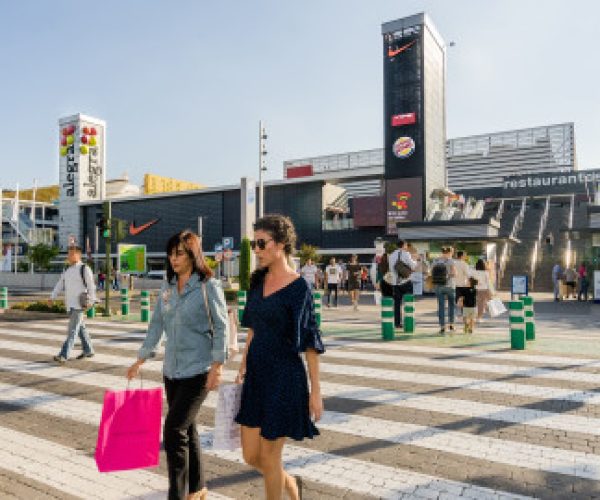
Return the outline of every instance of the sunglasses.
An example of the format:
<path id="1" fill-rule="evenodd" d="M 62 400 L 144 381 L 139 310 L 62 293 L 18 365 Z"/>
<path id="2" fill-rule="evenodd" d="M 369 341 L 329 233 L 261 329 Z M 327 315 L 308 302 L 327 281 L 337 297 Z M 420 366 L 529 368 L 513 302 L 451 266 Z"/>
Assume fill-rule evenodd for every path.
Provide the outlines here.
<path id="1" fill-rule="evenodd" d="M 273 241 L 272 239 L 264 240 L 266 239 L 258 239 L 256 240 L 250 241 L 250 245 L 253 251 L 254 250 L 255 250 L 257 246 L 260 250 L 264 250 L 265 249 L 268 242 Z"/>

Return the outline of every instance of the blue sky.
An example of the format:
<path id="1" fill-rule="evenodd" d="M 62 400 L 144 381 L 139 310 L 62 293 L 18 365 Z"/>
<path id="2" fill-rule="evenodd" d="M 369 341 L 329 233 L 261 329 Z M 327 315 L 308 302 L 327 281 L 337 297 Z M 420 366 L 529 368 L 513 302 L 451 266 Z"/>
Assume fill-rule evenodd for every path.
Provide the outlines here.
<path id="1" fill-rule="evenodd" d="M 299 3 L 280 0 L 199 1 L 111 0 L 100 2 L 0 0 L 0 187 L 29 186 L 35 177 L 41 185 L 58 181 L 58 118 L 79 112 L 107 120 L 107 158 L 109 179 L 127 171 L 132 181 L 140 183 L 145 171 L 213 185 L 237 183 L 242 175 L 257 176 L 257 120 L 265 119 L 268 135 L 268 178 L 281 178 L 283 159 L 382 147 L 382 71 L 380 23 L 423 11 L 429 14 L 447 42 L 455 40 L 456 46 L 449 49 L 447 89 L 448 137 L 452 137 L 570 121 L 575 121 L 579 168 L 600 168 L 600 114 L 597 21 L 600 17 L 599 1 L 470 0 L 404 1 L 370 0 L 305 0 Z"/>

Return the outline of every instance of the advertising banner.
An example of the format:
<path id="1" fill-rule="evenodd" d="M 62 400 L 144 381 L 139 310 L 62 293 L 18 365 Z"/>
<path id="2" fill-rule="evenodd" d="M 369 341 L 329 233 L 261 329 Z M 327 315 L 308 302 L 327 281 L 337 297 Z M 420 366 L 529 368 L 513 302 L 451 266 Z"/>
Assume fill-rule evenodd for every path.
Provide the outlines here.
<path id="1" fill-rule="evenodd" d="M 118 271 L 125 274 L 142 274 L 146 272 L 146 245 L 136 244 L 118 244 Z"/>
<path id="2" fill-rule="evenodd" d="M 600 271 L 596 270 L 594 272 L 594 302 L 596 303 L 600 303 Z"/>
<path id="3" fill-rule="evenodd" d="M 397 234 L 397 223 L 404 222 L 419 222 L 423 220 L 422 177 L 416 177 L 414 178 L 406 178 L 386 180 L 386 206 L 387 228 L 387 234 L 392 235 Z"/>

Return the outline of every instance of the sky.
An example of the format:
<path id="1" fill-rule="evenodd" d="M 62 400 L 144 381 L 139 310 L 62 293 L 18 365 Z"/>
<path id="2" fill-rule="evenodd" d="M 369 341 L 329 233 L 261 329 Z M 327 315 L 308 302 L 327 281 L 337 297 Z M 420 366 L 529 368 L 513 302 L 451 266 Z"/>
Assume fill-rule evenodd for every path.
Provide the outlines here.
<path id="1" fill-rule="evenodd" d="M 106 0 L 102 2 L 0 0 L 0 187 L 45 185 L 58 182 L 58 118 L 78 113 L 94 116 L 107 121 L 107 178 L 113 178 L 127 172 L 132 182 L 140 185 L 146 172 L 217 186 L 238 183 L 241 176 L 258 176 L 258 121 L 263 119 L 268 133 L 266 179 L 281 179 L 284 160 L 383 147 L 382 23 L 420 12 L 427 12 L 446 42 L 455 42 L 448 50 L 447 95 L 447 138 L 574 121 L 578 168 L 600 168 L 600 101 L 599 97 L 600 67 L 598 29 L 600 3 L 595 0 L 431 0 L 305 0 L 298 2 L 279 0 L 177 0 Z"/>

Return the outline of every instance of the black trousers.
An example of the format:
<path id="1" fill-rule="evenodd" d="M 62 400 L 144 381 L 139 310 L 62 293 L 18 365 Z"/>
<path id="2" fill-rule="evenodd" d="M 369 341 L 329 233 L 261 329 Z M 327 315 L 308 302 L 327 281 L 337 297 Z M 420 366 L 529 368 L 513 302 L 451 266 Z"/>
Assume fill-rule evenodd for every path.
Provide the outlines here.
<path id="1" fill-rule="evenodd" d="M 394 309 L 394 325 L 398 328 L 402 326 L 402 308 L 403 296 L 406 294 L 413 294 L 413 284 L 410 280 L 400 285 L 393 285 Z"/>
<path id="2" fill-rule="evenodd" d="M 338 302 L 338 284 L 328 284 L 328 288 L 327 291 L 326 296 L 328 299 L 327 305 L 331 305 L 332 299 L 332 293 L 336 294 L 335 295 L 335 301 L 334 303 L 337 308 Z"/>
<path id="3" fill-rule="evenodd" d="M 182 500 L 186 498 L 187 494 L 199 491 L 205 487 L 205 479 L 201 456 L 201 450 L 195 423 L 195 419 L 200 408 L 207 395 L 206 385 L 207 373 L 184 379 L 171 379 L 164 377 L 165 387 L 168 405 L 168 412 L 164 423 L 163 438 L 168 467 L 169 485 L 168 500 Z"/>

